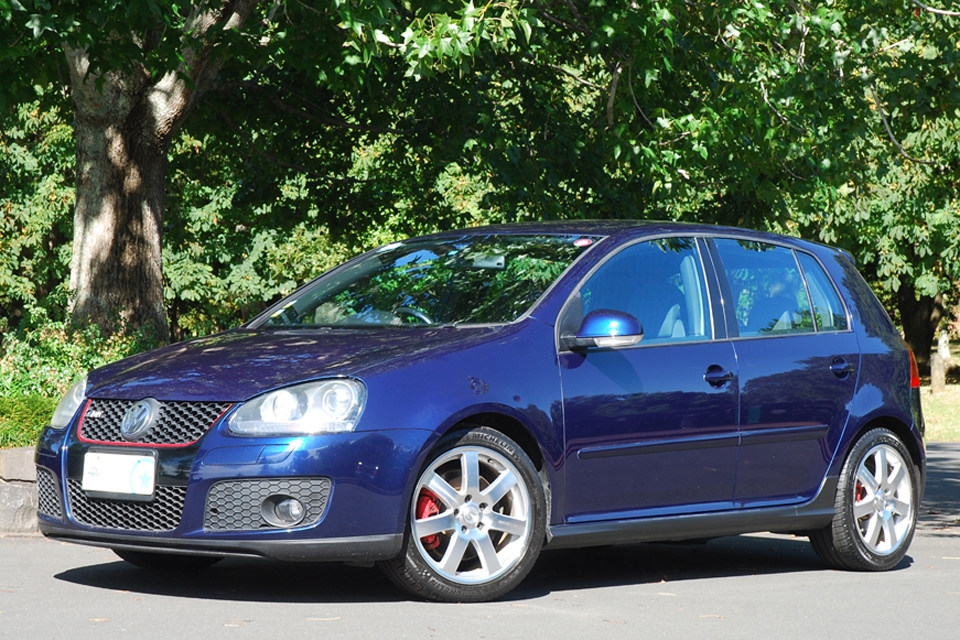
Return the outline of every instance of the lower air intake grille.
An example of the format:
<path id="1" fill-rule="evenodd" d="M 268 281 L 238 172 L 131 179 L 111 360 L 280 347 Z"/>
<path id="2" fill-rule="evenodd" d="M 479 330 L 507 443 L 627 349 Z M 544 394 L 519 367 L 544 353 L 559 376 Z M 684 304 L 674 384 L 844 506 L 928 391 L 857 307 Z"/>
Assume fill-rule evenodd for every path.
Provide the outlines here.
<path id="1" fill-rule="evenodd" d="M 39 513 L 48 517 L 59 520 L 63 518 L 61 505 L 60 492 L 58 488 L 56 476 L 53 471 L 47 468 L 38 466 L 36 470 L 37 478 L 38 500 L 39 498 L 38 509 Z"/>
<path id="2" fill-rule="evenodd" d="M 296 526 L 306 526 L 316 523 L 322 516 L 330 496 L 331 482 L 328 478 L 281 478 L 277 479 L 233 480 L 218 482 L 211 487 L 207 497 L 204 521 L 204 528 L 209 531 L 228 531 L 274 529 L 280 528 L 265 521 L 261 514 L 261 505 L 267 497 L 279 495 L 295 498 L 303 504 L 305 510 L 304 519 Z"/>
<path id="3" fill-rule="evenodd" d="M 136 502 L 108 499 L 88 498 L 82 490 L 80 481 L 68 479 L 69 500 L 73 519 L 79 523 L 90 526 L 112 529 L 139 531 L 172 531 L 178 527 L 181 520 L 187 488 L 179 486 L 156 486 L 154 502 Z"/>

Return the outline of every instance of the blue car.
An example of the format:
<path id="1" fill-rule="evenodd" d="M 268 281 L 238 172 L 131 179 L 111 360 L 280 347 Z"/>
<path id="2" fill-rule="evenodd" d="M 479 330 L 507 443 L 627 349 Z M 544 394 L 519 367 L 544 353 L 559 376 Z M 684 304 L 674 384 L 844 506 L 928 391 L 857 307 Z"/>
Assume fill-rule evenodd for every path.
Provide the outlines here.
<path id="1" fill-rule="evenodd" d="M 379 564 L 390 580 L 418 597 L 451 601 L 483 601 L 499 597 L 522 581 L 543 549 L 651 541 L 677 541 L 767 531 L 805 535 L 828 567 L 881 571 L 900 564 L 913 537 L 924 484 L 923 426 L 916 361 L 846 252 L 794 238 L 723 227 L 656 222 L 568 221 L 475 228 L 416 238 L 372 250 L 319 277 L 238 329 L 143 353 L 92 371 L 66 394 L 36 446 L 40 529 L 49 538 L 110 548 L 126 561 L 148 569 L 198 569 L 227 556 Z"/>

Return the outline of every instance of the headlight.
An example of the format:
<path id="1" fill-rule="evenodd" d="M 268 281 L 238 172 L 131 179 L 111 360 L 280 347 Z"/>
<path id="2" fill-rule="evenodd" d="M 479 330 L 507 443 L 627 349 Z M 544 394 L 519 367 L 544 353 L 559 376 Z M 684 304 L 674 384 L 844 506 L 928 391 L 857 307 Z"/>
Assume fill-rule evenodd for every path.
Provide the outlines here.
<path id="1" fill-rule="evenodd" d="M 231 416 L 227 426 L 232 434 L 248 436 L 311 435 L 352 431 L 355 427 L 365 406 L 366 388 L 361 382 L 350 379 L 334 379 L 302 384 L 277 390 L 249 401 Z"/>
<path id="2" fill-rule="evenodd" d="M 58 404 L 50 421 L 50 425 L 55 428 L 63 428 L 67 426 L 84 400 L 87 383 L 87 377 L 85 374 L 81 379 L 75 382 Z"/>

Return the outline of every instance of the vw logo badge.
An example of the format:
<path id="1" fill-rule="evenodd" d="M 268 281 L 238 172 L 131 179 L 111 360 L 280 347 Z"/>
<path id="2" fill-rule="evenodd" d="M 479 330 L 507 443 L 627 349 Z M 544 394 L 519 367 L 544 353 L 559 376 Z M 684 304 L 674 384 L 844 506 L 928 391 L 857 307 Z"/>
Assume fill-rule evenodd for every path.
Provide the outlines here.
<path id="1" fill-rule="evenodd" d="M 125 412 L 122 419 L 120 431 L 124 439 L 131 441 L 139 440 L 154 424 L 159 414 L 160 403 L 155 398 L 146 398 L 135 403 Z"/>

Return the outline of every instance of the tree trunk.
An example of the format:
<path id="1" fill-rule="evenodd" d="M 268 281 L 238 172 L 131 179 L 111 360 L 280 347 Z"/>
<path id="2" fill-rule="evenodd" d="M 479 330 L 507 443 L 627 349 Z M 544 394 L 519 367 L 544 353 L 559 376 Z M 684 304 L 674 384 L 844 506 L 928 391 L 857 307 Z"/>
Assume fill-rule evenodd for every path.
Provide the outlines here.
<path id="1" fill-rule="evenodd" d="M 943 297 L 941 293 L 933 297 L 927 296 L 918 296 L 912 283 L 902 282 L 897 294 L 897 302 L 904 333 L 905 340 L 915 354 L 919 368 L 925 373 L 929 371 L 931 350 L 936 332 L 943 316 Z"/>
<path id="2" fill-rule="evenodd" d="M 147 105 L 147 90 L 143 89 L 130 95 L 100 95 L 93 86 L 75 87 L 77 160 L 76 200 L 73 254 L 71 269 L 72 313 L 75 318 L 98 324 L 109 334 L 122 327 L 137 328 L 152 326 L 161 340 L 167 341 L 169 333 L 164 307 L 161 251 L 165 177 L 170 136 L 156 135 L 156 118 Z"/>
<path id="3" fill-rule="evenodd" d="M 200 94 L 210 86 L 222 65 L 210 36 L 214 29 L 226 30 L 241 27 L 258 0 L 226 0 L 217 8 L 206 2 L 193 5 L 183 27 L 180 68 L 152 76 L 139 64 L 103 72 L 92 72 L 88 51 L 64 45 L 70 76 L 71 94 L 74 104 L 77 147 L 76 207 L 71 275 L 71 314 L 79 323 L 95 322 L 108 333 L 152 327 L 161 341 L 168 341 L 170 333 L 165 311 L 162 260 L 162 235 L 166 172 L 170 145 Z M 152 34 L 132 34 L 133 40 L 148 49 L 164 36 L 162 30 Z"/>

